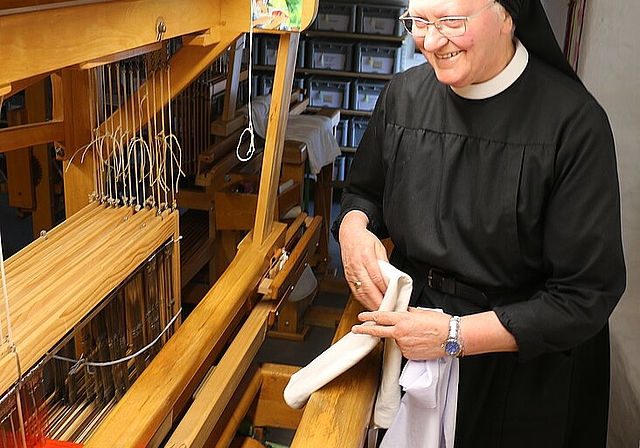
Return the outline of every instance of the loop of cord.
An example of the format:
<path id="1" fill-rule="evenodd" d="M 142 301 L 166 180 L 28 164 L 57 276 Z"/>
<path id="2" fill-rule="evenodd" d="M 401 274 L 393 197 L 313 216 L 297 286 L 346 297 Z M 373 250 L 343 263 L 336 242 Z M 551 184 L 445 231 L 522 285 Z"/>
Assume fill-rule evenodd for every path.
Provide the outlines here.
<path id="1" fill-rule="evenodd" d="M 153 347 L 174 323 L 181 314 L 182 309 L 181 307 L 156 338 L 144 347 L 137 351 L 137 352 L 122 358 L 116 360 L 101 362 L 87 361 L 82 354 L 81 359 L 75 359 L 52 354 L 52 358 L 57 360 L 74 363 L 69 371 L 69 376 L 75 373 L 83 366 L 88 369 L 88 373 L 92 373 L 89 369 L 92 367 L 107 367 L 129 361 L 141 355 Z"/>
<path id="2" fill-rule="evenodd" d="M 244 129 L 240 136 L 236 149 L 236 155 L 239 161 L 246 162 L 252 158 L 255 152 L 255 136 L 253 124 L 252 109 L 252 82 L 248 82 L 248 102 L 247 106 L 248 110 L 248 127 Z M 253 26 L 251 26 L 249 33 L 249 51 L 248 74 L 248 79 L 252 81 L 253 53 Z M 249 133 L 249 147 L 245 156 L 240 155 L 240 148 L 246 133 Z"/>

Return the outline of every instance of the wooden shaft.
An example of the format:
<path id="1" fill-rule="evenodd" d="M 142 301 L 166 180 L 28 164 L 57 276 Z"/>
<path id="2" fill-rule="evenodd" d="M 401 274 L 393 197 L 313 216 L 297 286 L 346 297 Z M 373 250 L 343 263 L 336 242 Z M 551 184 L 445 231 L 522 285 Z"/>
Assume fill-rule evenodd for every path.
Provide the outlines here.
<path id="1" fill-rule="evenodd" d="M 277 57 L 269 116 L 265 140 L 265 145 L 254 229 L 254 237 L 258 242 L 263 241 L 270 232 L 274 221 L 275 208 L 284 141 L 288 117 L 289 106 L 299 38 L 299 33 L 281 34 Z"/>

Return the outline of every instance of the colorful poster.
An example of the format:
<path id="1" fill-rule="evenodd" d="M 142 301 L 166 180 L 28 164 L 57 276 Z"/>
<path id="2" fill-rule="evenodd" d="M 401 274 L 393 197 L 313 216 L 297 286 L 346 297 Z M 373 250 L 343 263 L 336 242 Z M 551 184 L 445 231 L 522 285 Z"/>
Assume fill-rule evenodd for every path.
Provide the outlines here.
<path id="1" fill-rule="evenodd" d="M 302 12 L 302 0 L 252 0 L 252 25 L 258 28 L 289 31 L 296 31 L 300 29 Z"/>

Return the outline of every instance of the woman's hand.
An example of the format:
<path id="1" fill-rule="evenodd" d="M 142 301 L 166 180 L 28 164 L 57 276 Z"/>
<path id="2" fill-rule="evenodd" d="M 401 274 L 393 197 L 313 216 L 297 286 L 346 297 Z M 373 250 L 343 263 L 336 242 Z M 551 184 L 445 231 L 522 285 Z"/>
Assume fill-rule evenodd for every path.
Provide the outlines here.
<path id="1" fill-rule="evenodd" d="M 366 309 L 375 310 L 379 308 L 386 286 L 378 264 L 378 260 L 388 261 L 385 247 L 377 237 L 367 229 L 368 219 L 364 213 L 357 211 L 353 211 L 346 214 L 342 221 L 339 232 L 339 237 L 342 260 L 346 280 L 349 285 L 354 296 Z"/>
<path id="2" fill-rule="evenodd" d="M 364 334 L 384 338 L 394 338 L 404 357 L 413 360 L 432 360 L 446 356 L 442 344 L 448 336 L 450 315 L 436 311 L 410 308 L 408 312 L 363 312 L 358 317 L 365 325 L 357 325 L 352 328 L 352 332 L 356 334 Z"/>
<path id="3" fill-rule="evenodd" d="M 409 308 L 408 312 L 364 312 L 359 314 L 359 320 L 366 323 L 352 327 L 352 332 L 356 334 L 364 334 L 384 338 L 393 338 L 404 356 L 408 359 L 417 360 L 430 360 L 446 356 L 442 345 L 449 333 L 449 323 L 451 316 L 442 312 L 417 308 Z M 459 335 L 463 342 L 465 356 L 487 353 L 504 352 L 518 352 L 518 346 L 514 337 L 501 323 L 494 311 L 488 311 L 461 317 Z"/>

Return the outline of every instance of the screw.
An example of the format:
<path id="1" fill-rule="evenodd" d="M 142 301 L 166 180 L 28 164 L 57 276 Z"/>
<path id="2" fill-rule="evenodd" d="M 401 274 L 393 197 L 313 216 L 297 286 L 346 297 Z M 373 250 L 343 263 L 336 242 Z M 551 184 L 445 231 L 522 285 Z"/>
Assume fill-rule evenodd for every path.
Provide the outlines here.
<path id="1" fill-rule="evenodd" d="M 157 41 L 161 41 L 163 37 L 163 36 L 167 30 L 167 28 L 162 17 L 158 17 L 156 24 L 157 37 Z"/>

